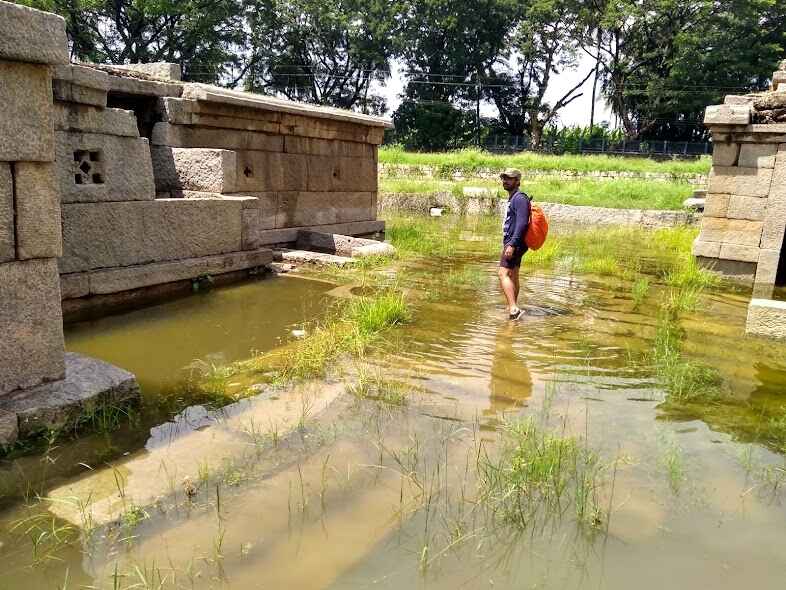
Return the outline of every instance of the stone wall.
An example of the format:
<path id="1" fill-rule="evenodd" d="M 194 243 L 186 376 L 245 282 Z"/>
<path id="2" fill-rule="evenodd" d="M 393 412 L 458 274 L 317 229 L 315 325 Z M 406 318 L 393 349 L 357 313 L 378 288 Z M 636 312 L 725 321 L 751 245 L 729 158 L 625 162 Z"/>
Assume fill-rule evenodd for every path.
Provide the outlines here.
<path id="1" fill-rule="evenodd" d="M 704 124 L 711 130 L 714 144 L 713 164 L 700 234 L 693 246 L 693 253 L 703 265 L 730 275 L 754 281 L 757 295 L 771 291 L 775 284 L 784 281 L 784 235 L 786 231 L 786 115 L 786 90 L 781 83 L 786 77 L 786 61 L 773 76 L 773 86 L 770 92 L 743 96 L 726 96 L 724 104 L 707 107 Z M 773 314 L 784 314 L 782 305 L 764 305 L 759 297 L 749 310 L 748 332 L 773 336 L 771 325 L 783 327 L 786 321 L 770 323 Z"/>
<path id="2" fill-rule="evenodd" d="M 652 172 L 620 171 L 591 171 L 526 169 L 524 173 L 526 178 L 557 178 L 563 180 L 611 180 L 632 179 L 658 181 L 682 182 L 693 185 L 703 187 L 707 185 L 707 176 L 703 174 L 680 173 L 676 174 Z M 380 164 L 379 169 L 380 176 L 392 178 L 405 177 L 446 178 L 454 180 L 490 179 L 497 180 L 501 169 L 483 168 L 469 174 L 460 169 L 452 170 L 444 170 L 439 167 L 410 165 Z"/>
<path id="3" fill-rule="evenodd" d="M 383 120 L 336 109 L 321 108 L 203 85 L 179 83 L 179 72 L 162 64 L 121 68 L 83 64 L 60 66 L 55 72 L 55 115 L 58 188 L 62 204 L 63 256 L 60 262 L 64 299 L 111 293 L 111 289 L 128 290 L 201 276 L 208 269 L 232 272 L 262 265 L 273 259 L 268 246 L 294 240 L 299 228 L 341 227 L 349 235 L 381 232 L 385 225 L 377 220 L 377 150 L 387 123 Z"/>
<path id="4" fill-rule="evenodd" d="M 64 22 L 57 17 L 11 4 L 0 3 L 0 177 L 0 333 L 0 395 L 16 389 L 33 387 L 42 383 L 62 379 L 65 373 L 62 321 L 56 258 L 61 256 L 60 207 L 55 178 L 55 139 L 53 131 L 52 87 L 51 65 L 66 63 L 68 59 Z"/>

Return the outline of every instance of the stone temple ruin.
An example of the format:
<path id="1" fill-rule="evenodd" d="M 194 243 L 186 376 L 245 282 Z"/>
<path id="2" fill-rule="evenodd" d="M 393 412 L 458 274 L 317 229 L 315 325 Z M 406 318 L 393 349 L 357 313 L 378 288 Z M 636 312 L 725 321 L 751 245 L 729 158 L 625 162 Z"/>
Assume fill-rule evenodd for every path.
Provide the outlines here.
<path id="1" fill-rule="evenodd" d="M 786 61 L 778 71 L 774 73 L 771 92 L 741 96 L 726 96 L 725 104 L 707 107 L 704 124 L 711 130 L 714 145 L 713 164 L 700 234 L 693 246 L 693 253 L 702 264 L 729 275 L 755 282 L 754 298 L 749 307 L 747 329 L 749 333 L 786 338 L 786 303 L 771 300 L 775 285 L 786 285 L 786 253 L 783 248 L 786 229 Z"/>
<path id="2" fill-rule="evenodd" d="M 272 246 L 291 245 L 303 239 L 324 243 L 326 235 L 376 236 L 384 232 L 384 223 L 377 220 L 377 150 L 388 122 L 378 118 L 180 81 L 178 67 L 167 63 L 119 67 L 69 63 L 65 24 L 59 16 L 0 1 L 0 332 L 0 444 L 67 417 L 57 406 L 102 394 L 124 397 L 138 394 L 133 376 L 99 361 L 64 353 L 62 316 L 139 299 L 150 293 L 191 287 L 191 281 L 207 275 L 238 279 L 273 261 Z"/>

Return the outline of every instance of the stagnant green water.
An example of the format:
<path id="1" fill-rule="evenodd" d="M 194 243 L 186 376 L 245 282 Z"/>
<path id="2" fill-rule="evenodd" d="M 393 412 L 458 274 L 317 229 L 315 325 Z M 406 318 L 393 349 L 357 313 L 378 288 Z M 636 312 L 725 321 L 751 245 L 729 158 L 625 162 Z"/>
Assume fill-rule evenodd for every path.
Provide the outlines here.
<path id="1" fill-rule="evenodd" d="M 420 261 L 405 277 L 407 289 L 437 291 L 419 302 L 413 323 L 392 332 L 360 367 L 352 363 L 325 382 L 292 391 L 272 390 L 214 413 L 195 406 L 166 422 L 151 411 L 142 427 L 122 429 L 107 441 L 97 436 L 57 444 L 47 454 L 4 461 L 3 481 L 29 479 L 28 501 L 9 501 L 0 518 L 0 588 L 411 588 L 696 588 L 781 588 L 786 571 L 786 513 L 781 489 L 786 470 L 780 448 L 786 427 L 777 425 L 786 403 L 786 346 L 743 336 L 748 293 L 726 287 L 703 294 L 700 311 L 682 314 L 683 352 L 692 361 L 717 368 L 731 397 L 711 404 L 670 406 L 647 355 L 653 347 L 663 291 L 653 275 L 651 292 L 635 310 L 629 281 L 553 270 L 525 272 L 521 299 L 532 307 L 529 316 L 514 324 L 505 320 L 491 257 L 474 253 L 476 235 L 467 230 L 459 252 L 447 260 Z M 289 340 L 304 319 L 318 315 L 331 298 L 324 283 L 288 278 L 241 285 L 68 329 L 68 347 L 108 360 L 138 373 L 148 405 L 155 407 L 157 395 L 190 403 L 182 388 L 182 369 L 196 359 L 218 363 L 242 358 L 250 349 L 267 350 Z M 501 424 L 524 416 L 598 454 L 591 488 L 597 516 L 580 523 L 573 503 L 567 499 L 547 514 L 523 508 L 529 525 L 519 529 L 493 515 L 477 494 L 483 464 L 500 451 Z M 394 397 L 344 395 L 342 385 L 361 372 L 405 386 L 406 404 Z M 447 273 L 465 272 L 463 280 L 443 281 Z M 35 492 L 51 498 L 36 503 Z"/>

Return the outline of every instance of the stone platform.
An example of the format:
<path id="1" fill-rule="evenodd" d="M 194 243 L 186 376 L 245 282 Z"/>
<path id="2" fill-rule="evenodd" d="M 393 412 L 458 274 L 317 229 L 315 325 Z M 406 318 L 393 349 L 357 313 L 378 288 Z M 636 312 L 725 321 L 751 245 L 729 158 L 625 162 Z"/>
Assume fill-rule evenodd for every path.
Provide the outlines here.
<path id="1" fill-rule="evenodd" d="M 120 407 L 139 398 L 140 394 L 139 386 L 133 374 L 100 360 L 73 353 L 65 353 L 65 378 L 14 393 L 7 394 L 0 398 L 0 446 L 10 446 L 20 439 L 28 438 L 45 431 L 75 429 L 78 425 L 103 407 Z"/>

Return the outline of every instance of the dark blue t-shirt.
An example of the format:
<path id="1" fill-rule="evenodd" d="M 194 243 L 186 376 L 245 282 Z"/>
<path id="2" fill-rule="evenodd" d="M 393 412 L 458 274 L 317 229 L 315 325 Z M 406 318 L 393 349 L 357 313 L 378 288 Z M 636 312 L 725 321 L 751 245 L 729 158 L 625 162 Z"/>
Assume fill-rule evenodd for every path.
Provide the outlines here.
<path id="1" fill-rule="evenodd" d="M 530 201 L 528 196 L 520 191 L 517 191 L 509 197 L 507 211 L 503 227 L 503 242 L 504 246 L 511 245 L 518 248 L 523 248 L 526 250 L 524 239 L 529 222 L 530 210 Z"/>

